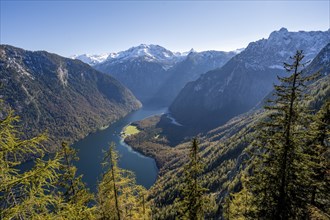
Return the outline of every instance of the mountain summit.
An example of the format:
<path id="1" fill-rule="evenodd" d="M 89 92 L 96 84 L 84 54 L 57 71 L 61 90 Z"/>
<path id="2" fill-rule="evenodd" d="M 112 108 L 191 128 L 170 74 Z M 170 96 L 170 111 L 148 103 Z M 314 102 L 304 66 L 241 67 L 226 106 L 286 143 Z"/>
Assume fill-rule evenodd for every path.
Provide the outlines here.
<path id="1" fill-rule="evenodd" d="M 94 65 L 94 68 L 105 73 L 112 75 L 130 89 L 134 94 L 140 100 L 145 104 L 150 102 L 165 105 L 170 103 L 187 82 L 197 79 L 201 74 L 212 69 L 220 67 L 232 57 L 236 54 L 232 52 L 206 51 L 198 53 L 192 50 L 188 53 L 174 53 L 158 45 L 150 45 L 142 44 L 136 47 L 133 47 L 125 51 L 113 54 L 104 61 L 98 64 Z"/>
<path id="2" fill-rule="evenodd" d="M 156 62 L 164 64 L 164 67 L 172 65 L 183 57 L 188 53 L 182 53 L 178 52 L 174 53 L 158 45 L 148 44 L 141 44 L 138 46 L 132 47 L 127 50 L 114 53 L 109 53 L 97 55 L 87 55 L 89 54 L 77 55 L 71 56 L 72 59 L 78 59 L 92 66 L 103 63 L 109 63 L 123 62 L 134 59 L 138 58 L 142 58 L 150 62 Z"/>
<path id="3" fill-rule="evenodd" d="M 325 45 L 330 42 L 330 35 L 329 31 L 322 32 L 318 31 L 304 32 L 306 31 L 290 32 L 287 29 L 283 28 L 278 31 L 272 32 L 268 39 L 264 39 L 250 43 L 246 49 L 234 57 L 220 69 L 214 70 L 202 75 L 200 78 L 193 82 L 188 83 L 176 98 L 170 107 L 172 114 L 179 123 L 201 130 L 206 130 L 211 129 L 224 123 L 236 115 L 246 112 L 257 104 L 268 93 L 272 90 L 273 84 L 277 82 L 277 75 L 285 74 L 283 67 L 283 62 L 288 62 L 290 56 L 294 55 L 296 50 L 303 50 L 306 56 L 305 60 L 312 60 Z"/>

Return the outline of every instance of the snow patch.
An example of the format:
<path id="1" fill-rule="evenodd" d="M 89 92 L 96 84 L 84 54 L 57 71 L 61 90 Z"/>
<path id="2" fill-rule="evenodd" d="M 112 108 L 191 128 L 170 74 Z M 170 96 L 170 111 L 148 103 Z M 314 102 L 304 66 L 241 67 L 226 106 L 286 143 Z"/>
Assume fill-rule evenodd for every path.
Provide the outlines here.
<path id="1" fill-rule="evenodd" d="M 171 123 L 177 126 L 183 126 L 183 125 L 177 122 L 175 118 L 173 118 L 169 113 L 165 116 L 172 121 L 171 122 Z"/>
<path id="2" fill-rule="evenodd" d="M 281 69 L 281 70 L 285 68 L 281 65 L 270 65 L 269 68 L 274 69 Z"/>
<path id="3" fill-rule="evenodd" d="M 240 48 L 233 51 L 235 54 L 238 54 L 245 50 L 245 48 Z"/>
<path id="4" fill-rule="evenodd" d="M 106 60 L 110 57 L 111 58 L 113 58 L 117 56 L 117 54 L 113 53 L 104 53 L 106 54 L 94 55 L 84 54 L 80 55 L 76 55 L 69 57 L 72 59 L 77 59 L 82 61 L 83 62 L 93 66 Z"/>

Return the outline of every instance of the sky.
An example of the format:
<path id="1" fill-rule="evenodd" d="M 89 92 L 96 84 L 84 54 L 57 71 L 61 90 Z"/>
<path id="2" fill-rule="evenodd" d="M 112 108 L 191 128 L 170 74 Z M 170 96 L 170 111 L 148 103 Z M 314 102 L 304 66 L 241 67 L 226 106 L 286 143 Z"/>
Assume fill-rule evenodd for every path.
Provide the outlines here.
<path id="1" fill-rule="evenodd" d="M 330 28 L 330 0 L 316 1 L 299 1 L 295 0 L 287 1 L 250 1 L 246 0 L 222 1 L 117 1 L 82 1 L 44 0 L 32 1 L 0 0 L 0 43 L 11 45 L 29 50 L 44 50 L 64 56 L 69 56 L 77 54 L 98 54 L 122 51 L 141 44 L 158 44 L 172 51 L 188 51 L 192 48 L 197 51 L 214 50 L 228 51 L 246 47 L 248 43 L 263 38 L 267 38 L 272 31 L 285 27 L 290 31 L 296 31 L 303 30 L 307 31 L 320 30 L 325 31 Z"/>

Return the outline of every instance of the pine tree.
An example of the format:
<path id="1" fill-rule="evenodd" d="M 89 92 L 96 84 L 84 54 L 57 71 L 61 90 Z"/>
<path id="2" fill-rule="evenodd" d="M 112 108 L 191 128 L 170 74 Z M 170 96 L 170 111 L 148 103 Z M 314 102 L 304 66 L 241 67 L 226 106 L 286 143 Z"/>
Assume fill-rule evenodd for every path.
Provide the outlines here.
<path id="1" fill-rule="evenodd" d="M 134 174 L 130 171 L 119 168 L 117 164 L 118 160 L 118 155 L 114 148 L 114 144 L 112 144 L 105 155 L 103 165 L 105 168 L 105 172 L 98 186 L 97 203 L 97 214 L 99 219 L 138 219 L 149 219 L 151 210 L 149 205 L 145 200 L 146 191 L 143 187 L 136 184 Z"/>
<path id="2" fill-rule="evenodd" d="M 184 199 L 178 203 L 180 208 L 179 212 L 182 219 L 189 219 L 191 220 L 204 219 L 204 215 L 207 208 L 207 199 L 205 195 L 207 189 L 203 187 L 199 178 L 203 171 L 203 165 L 202 160 L 199 155 L 199 151 L 198 142 L 196 138 L 194 138 L 191 147 L 189 156 L 189 160 L 188 164 L 184 168 L 184 179 L 183 186 L 181 190 L 181 194 Z"/>
<path id="3" fill-rule="evenodd" d="M 310 161 L 310 165 L 313 170 L 311 187 L 312 189 L 310 200 L 311 205 L 315 207 L 323 212 L 330 214 L 330 177 L 328 173 L 330 169 L 330 106 L 330 102 L 328 99 L 324 104 L 318 113 L 315 115 L 314 120 L 310 127 L 309 148 L 307 148 L 307 152 L 311 157 Z"/>
<path id="4" fill-rule="evenodd" d="M 293 64 L 284 63 L 284 67 L 291 75 L 287 77 L 279 77 L 281 85 L 275 87 L 275 100 L 271 101 L 271 105 L 265 107 L 268 114 L 268 119 L 260 124 L 257 140 L 257 159 L 254 167 L 250 185 L 253 195 L 253 203 L 257 205 L 256 217 L 268 219 L 293 219 L 305 217 L 307 208 L 311 173 L 308 165 L 309 157 L 306 153 L 306 144 L 307 138 L 306 131 L 310 122 L 308 115 L 309 113 L 300 103 L 306 97 L 303 93 L 306 82 L 312 80 L 317 76 L 304 76 L 301 69 L 306 65 L 302 63 L 304 56 L 301 50 L 297 52 L 293 58 Z"/>

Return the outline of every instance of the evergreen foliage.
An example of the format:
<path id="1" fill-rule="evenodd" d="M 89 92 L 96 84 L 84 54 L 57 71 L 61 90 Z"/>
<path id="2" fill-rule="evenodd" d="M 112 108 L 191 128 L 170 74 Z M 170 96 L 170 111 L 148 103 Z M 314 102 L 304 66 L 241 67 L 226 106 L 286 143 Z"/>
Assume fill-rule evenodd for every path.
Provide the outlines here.
<path id="1" fill-rule="evenodd" d="M 310 127 L 309 146 L 310 146 L 307 150 L 311 158 L 310 164 L 313 170 L 312 176 L 311 177 L 312 181 L 310 186 L 311 190 L 310 203 L 313 208 L 311 209 L 318 209 L 322 212 L 330 214 L 330 178 L 329 174 L 330 166 L 330 100 L 328 100 L 322 107 L 318 113 L 314 117 L 314 121 Z"/>
<path id="2" fill-rule="evenodd" d="M 0 120 L 0 219 L 148 219 L 155 218 L 166 219 L 173 218 L 194 220 L 208 218 L 213 214 L 210 210 L 214 206 L 212 198 L 216 194 L 217 198 L 227 195 L 223 207 L 219 200 L 219 212 L 226 219 L 330 219 L 329 185 L 330 155 L 329 149 L 330 139 L 330 99 L 323 94 L 316 104 L 321 108 L 315 115 L 308 108 L 310 104 L 305 89 L 307 82 L 315 79 L 317 75 L 307 75 L 302 70 L 305 64 L 301 62 L 305 56 L 298 50 L 291 64 L 285 63 L 285 68 L 291 75 L 287 77 L 278 77 L 282 84 L 275 87 L 275 100 L 270 103 L 258 118 L 263 121 L 255 127 L 256 117 L 252 116 L 249 122 L 236 120 L 230 127 L 224 127 L 210 132 L 203 141 L 220 141 L 221 145 L 212 144 L 217 148 L 211 148 L 209 142 L 202 145 L 203 158 L 207 158 L 208 164 L 204 167 L 197 138 L 190 143 L 168 150 L 156 132 L 150 133 L 148 138 L 156 139 L 161 144 L 153 150 L 159 155 L 160 148 L 167 159 L 172 157 L 173 167 L 164 162 L 164 168 L 169 169 L 155 186 L 153 190 L 163 191 L 157 195 L 160 199 L 153 199 L 154 204 L 152 208 L 148 191 L 135 183 L 134 173 L 118 167 L 118 154 L 113 143 L 105 154 L 103 165 L 105 170 L 98 187 L 96 198 L 88 190 L 82 180 L 82 175 L 78 176 L 73 161 L 78 160 L 77 152 L 66 143 L 62 143 L 62 148 L 57 154 L 51 155 L 49 159 L 36 159 L 34 167 L 25 171 L 17 169 L 23 159 L 28 155 L 44 155 L 48 153 L 43 145 L 47 138 L 45 134 L 29 139 L 23 139 L 18 127 L 19 119 L 10 109 Z M 256 139 L 249 147 L 255 150 L 253 157 L 246 151 L 237 157 L 247 145 L 252 136 Z M 183 166 L 185 156 L 189 147 L 189 161 Z M 238 191 L 237 193 L 227 193 L 231 190 Z M 135 135 L 141 137 L 144 131 Z M 329 88 L 325 80 L 325 89 Z M 183 172 L 183 179 L 178 178 Z M 323 99 L 327 99 L 322 107 Z M 250 162 L 243 165 L 244 160 Z M 231 138 L 224 139 L 225 135 Z M 151 208 L 154 212 L 152 217 Z"/>
<path id="3" fill-rule="evenodd" d="M 1 219 L 106 219 L 149 219 L 151 215 L 150 204 L 146 201 L 147 191 L 142 186 L 136 185 L 134 176 L 132 172 L 122 169 L 117 166 L 118 154 L 113 150 L 114 146 L 106 153 L 104 165 L 107 169 L 99 186 L 99 192 L 97 196 L 97 205 L 94 204 L 94 197 L 88 190 L 82 180 L 82 175 L 78 176 L 76 174 L 77 169 L 72 163 L 78 159 L 76 150 L 71 148 L 67 143 L 62 143 L 62 149 L 48 160 L 38 159 L 35 160 L 35 164 L 30 170 L 18 170 L 18 166 L 26 155 L 45 155 L 46 151 L 42 143 L 48 139 L 45 134 L 26 140 L 21 140 L 17 125 L 19 118 L 15 116 L 13 111 L 9 110 L 6 116 L 0 120 L 0 166 L 1 170 L 0 175 L 0 215 Z"/>
<path id="4" fill-rule="evenodd" d="M 201 182 L 200 177 L 204 169 L 201 157 L 199 155 L 199 151 L 198 142 L 196 138 L 194 138 L 191 147 L 189 157 L 189 162 L 185 165 L 184 170 L 184 180 L 183 185 L 181 189 L 181 194 L 183 198 L 179 203 L 179 214 L 182 219 L 186 219 L 195 220 L 204 219 L 204 215 L 207 208 L 207 199 L 205 194 L 208 190 L 202 186 Z"/>
<path id="5" fill-rule="evenodd" d="M 285 77 L 278 77 L 282 84 L 275 87 L 275 101 L 270 101 L 272 105 L 264 107 L 268 112 L 268 119 L 262 122 L 259 128 L 256 144 L 257 143 L 258 148 L 256 164 L 254 166 L 252 180 L 250 186 L 254 196 L 252 201 L 257 207 L 254 217 L 270 219 L 292 219 L 303 218 L 308 214 L 306 213 L 308 201 L 310 179 L 312 174 L 309 168 L 309 156 L 306 152 L 306 142 L 307 138 L 306 131 L 310 122 L 310 118 L 306 109 L 301 105 L 301 101 L 305 98 L 303 91 L 307 82 L 315 78 L 315 75 L 309 76 L 304 76 L 302 70 L 305 64 L 301 63 L 304 57 L 302 51 L 298 51 L 293 58 L 293 64 L 284 64 L 286 71 L 292 75 Z"/>
<path id="6" fill-rule="evenodd" d="M 227 202 L 230 206 L 225 208 L 224 217 L 230 216 L 236 219 L 300 219 L 313 218 L 322 219 L 329 212 L 329 187 L 329 177 L 326 172 L 329 168 L 329 101 L 327 101 L 320 111 L 314 117 L 305 104 L 308 99 L 305 93 L 306 83 L 316 78 L 319 74 L 305 75 L 301 69 L 305 66 L 302 62 L 304 56 L 301 51 L 297 51 L 292 64 L 285 63 L 285 69 L 292 75 L 278 79 L 283 83 L 279 86 L 275 86 L 275 100 L 270 102 L 271 104 L 265 107 L 267 117 L 256 128 L 255 152 L 255 158 L 252 158 L 252 170 L 250 165 L 245 169 L 251 174 L 249 178 L 243 178 L 241 191 L 227 198 Z M 242 209 L 247 211 L 242 213 Z"/>

